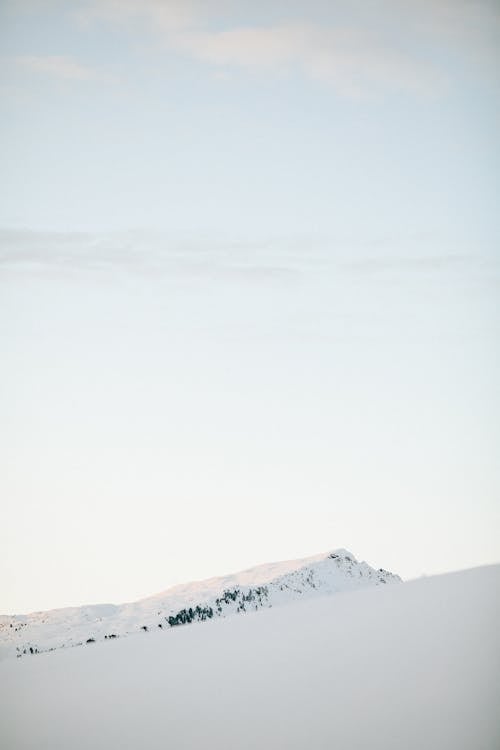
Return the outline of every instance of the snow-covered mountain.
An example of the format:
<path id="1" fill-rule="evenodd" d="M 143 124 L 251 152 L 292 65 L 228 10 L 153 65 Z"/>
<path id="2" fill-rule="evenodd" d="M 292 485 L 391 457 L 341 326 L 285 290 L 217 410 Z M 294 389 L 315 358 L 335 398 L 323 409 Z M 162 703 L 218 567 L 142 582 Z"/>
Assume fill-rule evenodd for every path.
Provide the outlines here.
<path id="1" fill-rule="evenodd" d="M 156 595 L 131 603 L 120 605 L 104 604 L 60 609 L 23 615 L 0 616 L 0 656 L 23 656 L 106 640 L 159 629 L 167 630 L 178 625 L 232 615 L 286 604 L 298 600 L 362 588 L 397 583 L 401 581 L 400 577 L 382 569 L 376 570 L 364 562 L 358 562 L 351 553 L 343 549 L 339 549 L 304 559 L 265 564 L 231 575 L 176 586 Z"/>

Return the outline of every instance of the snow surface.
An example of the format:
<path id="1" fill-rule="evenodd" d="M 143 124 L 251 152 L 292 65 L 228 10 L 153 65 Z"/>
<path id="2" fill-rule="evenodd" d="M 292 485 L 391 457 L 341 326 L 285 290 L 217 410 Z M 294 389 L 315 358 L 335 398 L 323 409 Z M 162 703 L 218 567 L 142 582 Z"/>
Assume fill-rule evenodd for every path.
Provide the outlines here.
<path id="1" fill-rule="evenodd" d="M 351 553 L 343 548 L 303 559 L 266 564 L 232 575 L 179 585 L 154 596 L 132 603 L 120 605 L 105 604 L 61 609 L 34 613 L 28 615 L 0 616 L 0 658 L 11 656 L 29 656 L 45 651 L 87 644 L 88 640 L 95 641 L 113 639 L 161 627 L 168 629 L 185 621 L 206 620 L 289 603 L 299 598 L 307 598 L 370 586 L 400 582 L 400 577 L 381 569 L 375 570 L 364 562 L 358 562 Z"/>
<path id="2" fill-rule="evenodd" d="M 0 730 L 5 750 L 129 750 L 146 749 L 271 750 L 364 750 L 497 750 L 500 746 L 500 668 L 499 647 L 500 619 L 500 566 L 492 566 L 390 586 L 381 586 L 335 595 L 300 599 L 284 607 L 265 608 L 242 617 L 223 618 L 167 630 L 156 629 L 139 637 L 97 643 L 21 659 L 6 659 L 0 666 Z"/>

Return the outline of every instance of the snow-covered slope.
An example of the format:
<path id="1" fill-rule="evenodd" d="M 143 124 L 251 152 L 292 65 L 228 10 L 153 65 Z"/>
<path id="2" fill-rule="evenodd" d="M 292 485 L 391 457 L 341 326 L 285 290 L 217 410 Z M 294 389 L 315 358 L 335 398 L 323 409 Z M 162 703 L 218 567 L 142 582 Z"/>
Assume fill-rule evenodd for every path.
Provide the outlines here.
<path id="1" fill-rule="evenodd" d="M 232 575 L 176 586 L 160 594 L 132 603 L 117 606 L 108 604 L 54 610 L 26 615 L 0 616 L 0 656 L 24 656 L 77 645 L 91 644 L 101 640 L 111 640 L 128 635 L 159 629 L 165 629 L 199 620 L 206 620 L 289 603 L 296 600 L 372 586 L 401 582 L 399 577 L 383 569 L 375 570 L 364 562 L 358 562 L 352 554 L 342 549 L 303 559 L 266 564 Z"/>
<path id="2" fill-rule="evenodd" d="M 500 605 L 500 565 L 406 583 L 296 601 L 290 605 L 165 631 L 158 629 L 144 637 L 129 638 L 17 660 L 12 658 L 0 664 L 0 743 L 5 750 L 118 750 L 157 749 L 280 750 L 496 750 L 500 747 Z"/>

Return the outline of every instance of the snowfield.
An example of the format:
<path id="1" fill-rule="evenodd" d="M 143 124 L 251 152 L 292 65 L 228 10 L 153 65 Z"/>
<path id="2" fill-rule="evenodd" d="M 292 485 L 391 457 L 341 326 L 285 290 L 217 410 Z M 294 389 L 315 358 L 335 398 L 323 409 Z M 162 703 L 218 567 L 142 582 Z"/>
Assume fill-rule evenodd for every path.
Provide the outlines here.
<path id="1" fill-rule="evenodd" d="M 299 598 L 287 606 L 263 608 L 240 617 L 212 618 L 207 622 L 141 633 L 135 637 L 104 641 L 21 659 L 5 659 L 0 666 L 0 731 L 4 750 L 129 750 L 136 749 L 281 750 L 497 750 L 500 746 L 500 605 L 500 566 L 492 566 L 390 586 L 379 585 L 345 593 Z"/>

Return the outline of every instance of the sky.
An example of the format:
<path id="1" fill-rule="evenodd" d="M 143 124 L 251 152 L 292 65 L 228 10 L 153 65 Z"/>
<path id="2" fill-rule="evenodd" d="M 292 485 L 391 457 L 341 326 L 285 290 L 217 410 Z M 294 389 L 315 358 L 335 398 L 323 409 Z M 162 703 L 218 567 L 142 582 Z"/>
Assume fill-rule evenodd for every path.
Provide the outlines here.
<path id="1" fill-rule="evenodd" d="M 131 601 L 184 581 L 228 573 L 263 562 L 305 556 L 337 547 L 408 578 L 500 561 L 499 398 L 500 285 L 499 218 L 500 9 L 494 1 L 260 2 L 137 0 L 0 0 L 0 16 L 0 611 L 12 613 L 87 603 Z"/>

